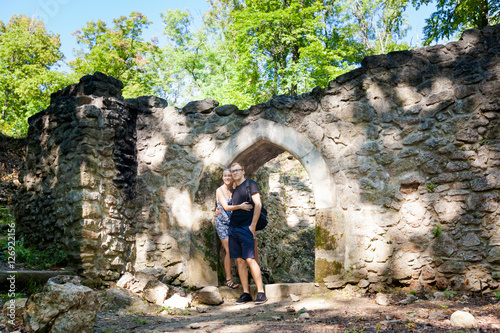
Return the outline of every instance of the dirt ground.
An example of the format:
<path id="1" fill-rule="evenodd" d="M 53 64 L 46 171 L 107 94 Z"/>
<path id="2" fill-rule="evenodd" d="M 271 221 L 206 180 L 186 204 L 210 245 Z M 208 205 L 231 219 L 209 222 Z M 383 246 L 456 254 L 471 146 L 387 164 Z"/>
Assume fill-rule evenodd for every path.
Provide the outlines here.
<path id="1" fill-rule="evenodd" d="M 449 294 L 437 299 L 429 295 L 430 299 L 417 299 L 409 305 L 396 304 L 410 296 L 405 290 L 381 296 L 389 301 L 389 305 L 378 305 L 380 295 L 335 290 L 325 294 L 302 297 L 294 303 L 291 298 L 278 301 L 270 300 L 261 306 L 250 303 L 239 305 L 235 303 L 235 299 L 226 299 L 221 306 L 209 306 L 197 304 L 195 299 L 191 307 L 184 310 L 159 309 L 148 314 L 132 309 L 113 310 L 105 305 L 99 314 L 93 331 L 102 333 L 119 332 L 141 332 L 145 333 L 178 332 L 250 333 L 257 332 L 347 332 L 351 333 L 376 332 L 500 332 L 500 299 L 493 293 L 488 295 L 462 294 Z M 449 319 L 452 313 L 459 310 L 470 312 L 475 318 L 479 327 L 471 329 L 453 327 Z"/>

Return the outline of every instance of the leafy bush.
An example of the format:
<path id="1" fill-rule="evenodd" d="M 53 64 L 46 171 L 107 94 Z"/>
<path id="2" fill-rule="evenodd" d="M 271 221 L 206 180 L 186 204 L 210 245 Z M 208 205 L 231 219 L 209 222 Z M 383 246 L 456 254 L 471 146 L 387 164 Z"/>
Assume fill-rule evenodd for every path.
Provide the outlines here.
<path id="1" fill-rule="evenodd" d="M 39 250 L 34 247 L 26 247 L 24 243 L 24 239 L 20 239 L 15 241 L 16 264 L 24 263 L 28 269 L 48 269 L 54 267 L 67 265 L 68 261 L 68 256 L 60 247 L 57 243 L 56 243 L 54 248 L 49 248 L 43 251 Z M 0 242 L 0 260 L 6 260 L 7 256 L 8 244 L 7 239 L 2 239 Z"/>
<path id="2" fill-rule="evenodd" d="M 68 262 L 68 257 L 66 252 L 62 248 L 60 244 L 56 243 L 52 247 L 40 250 L 32 246 L 27 247 L 23 239 L 22 238 L 15 241 L 15 260 L 16 264 L 25 264 L 28 269 L 47 269 L 58 266 L 65 266 Z M 5 232 L 14 221 L 7 207 L 0 206 L 0 227 L 3 235 L 7 235 Z M 0 260 L 5 260 L 9 257 L 8 252 L 9 242 L 8 238 L 0 238 Z"/>

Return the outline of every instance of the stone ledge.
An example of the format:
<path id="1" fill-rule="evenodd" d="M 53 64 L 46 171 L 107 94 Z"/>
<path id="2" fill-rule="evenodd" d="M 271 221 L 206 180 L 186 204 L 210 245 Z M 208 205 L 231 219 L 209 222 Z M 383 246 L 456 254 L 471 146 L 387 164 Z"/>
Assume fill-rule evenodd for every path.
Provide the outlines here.
<path id="1" fill-rule="evenodd" d="M 15 284 L 17 293 L 25 289 L 31 284 L 42 285 L 46 283 L 49 278 L 60 275 L 76 275 L 75 271 L 69 269 L 67 270 L 62 270 L 56 271 L 48 270 L 24 270 L 12 271 L 0 270 L 0 289 L 5 290 L 9 290 L 10 283 L 7 279 L 10 275 L 15 274 L 16 276 Z"/>
<path id="2" fill-rule="evenodd" d="M 326 287 L 324 283 L 317 284 L 315 283 L 281 283 L 277 284 L 269 284 L 264 286 L 267 298 L 273 300 L 283 300 L 290 297 L 290 293 L 298 296 L 310 295 L 318 293 L 325 293 L 329 291 Z M 231 289 L 222 285 L 219 289 L 222 296 L 226 299 L 232 298 L 237 299 L 242 294 L 243 290 L 241 286 L 235 289 Z M 257 293 L 257 289 L 255 285 L 250 285 L 250 293 L 254 299 Z"/>

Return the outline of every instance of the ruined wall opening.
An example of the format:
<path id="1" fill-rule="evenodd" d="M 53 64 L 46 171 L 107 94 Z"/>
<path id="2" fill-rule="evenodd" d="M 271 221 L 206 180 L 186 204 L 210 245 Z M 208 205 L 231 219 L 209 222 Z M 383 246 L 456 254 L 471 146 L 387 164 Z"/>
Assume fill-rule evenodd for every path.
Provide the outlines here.
<path id="1" fill-rule="evenodd" d="M 247 177 L 256 180 L 263 194 L 263 201 L 268 209 L 271 225 L 257 236 L 262 265 L 271 267 L 273 273 L 265 283 L 288 282 L 309 282 L 317 280 L 315 260 L 319 259 L 315 250 L 317 233 L 315 221 L 306 220 L 305 215 L 328 211 L 334 207 L 334 195 L 335 187 L 332 181 L 328 167 L 316 148 L 307 137 L 295 130 L 277 123 L 261 119 L 246 126 L 236 133 L 217 149 L 210 157 L 212 163 L 221 167 L 229 166 L 233 162 L 238 162 L 245 167 Z M 299 199 L 292 203 L 285 196 L 293 197 L 292 192 L 287 193 L 286 186 L 308 193 L 303 205 L 298 205 Z M 291 174 L 281 176 L 277 167 L 283 164 L 279 161 L 289 160 L 294 162 L 289 171 L 295 168 L 296 176 Z M 301 216 L 292 217 L 292 212 L 300 214 Z M 285 191 L 275 191 L 281 186 Z M 222 276 L 219 269 L 219 281 Z M 294 204 L 295 210 L 290 209 Z"/>
<path id="2" fill-rule="evenodd" d="M 314 196 L 311 181 L 307 172 L 301 163 L 288 152 L 284 152 L 268 161 L 256 171 L 253 177 L 259 185 L 264 203 L 269 212 L 269 227 L 262 231 L 258 232 L 257 238 L 259 250 L 259 257 L 261 265 L 270 268 L 271 272 L 269 276 L 263 275 L 268 283 L 290 283 L 313 282 L 315 277 L 315 218 L 316 212 Z"/>

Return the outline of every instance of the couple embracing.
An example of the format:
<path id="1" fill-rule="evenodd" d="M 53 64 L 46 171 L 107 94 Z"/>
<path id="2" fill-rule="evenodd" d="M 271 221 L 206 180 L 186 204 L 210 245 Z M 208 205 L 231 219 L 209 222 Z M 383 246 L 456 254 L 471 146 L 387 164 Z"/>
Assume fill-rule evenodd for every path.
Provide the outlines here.
<path id="1" fill-rule="evenodd" d="M 249 289 L 247 264 L 256 284 L 258 293 L 254 304 L 260 304 L 267 301 L 262 280 L 261 269 L 258 260 L 255 235 L 256 227 L 262 206 L 258 186 L 253 180 L 245 179 L 245 170 L 239 163 L 233 163 L 230 169 L 224 169 L 222 177 L 224 184 L 216 190 L 217 206 L 221 213 L 216 218 L 216 229 L 226 252 L 224 263 L 226 275 L 226 285 L 232 288 L 239 287 L 232 281 L 230 271 L 231 259 L 237 259 L 238 272 L 243 289 L 243 293 L 235 303 L 244 303 L 252 301 Z M 253 205 L 248 202 L 250 198 Z"/>

